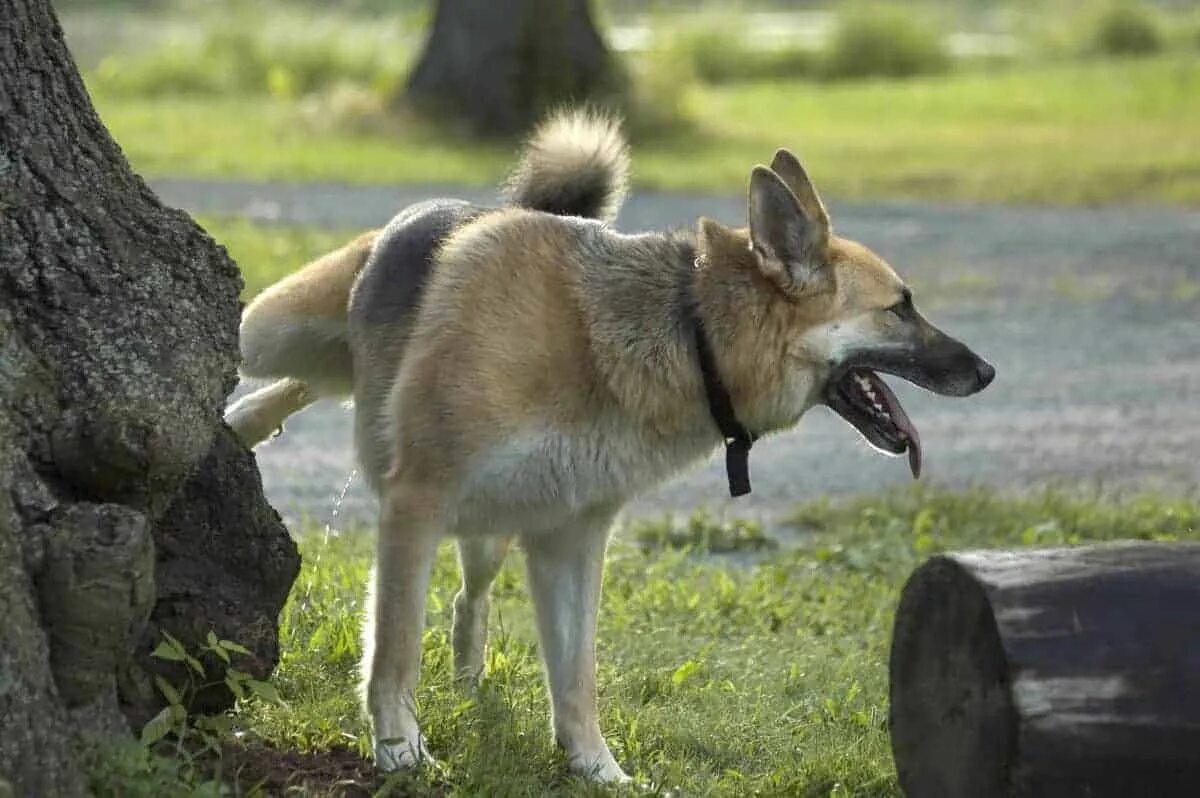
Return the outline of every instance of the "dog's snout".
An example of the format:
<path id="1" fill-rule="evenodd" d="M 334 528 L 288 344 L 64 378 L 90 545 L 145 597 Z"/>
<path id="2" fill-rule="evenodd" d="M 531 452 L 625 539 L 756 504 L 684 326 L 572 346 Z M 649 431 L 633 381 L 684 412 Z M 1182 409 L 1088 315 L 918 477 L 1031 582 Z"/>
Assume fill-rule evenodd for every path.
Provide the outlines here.
<path id="1" fill-rule="evenodd" d="M 987 362 L 981 359 L 977 359 L 976 368 L 977 390 L 983 390 L 994 380 L 996 372 L 994 367 Z"/>

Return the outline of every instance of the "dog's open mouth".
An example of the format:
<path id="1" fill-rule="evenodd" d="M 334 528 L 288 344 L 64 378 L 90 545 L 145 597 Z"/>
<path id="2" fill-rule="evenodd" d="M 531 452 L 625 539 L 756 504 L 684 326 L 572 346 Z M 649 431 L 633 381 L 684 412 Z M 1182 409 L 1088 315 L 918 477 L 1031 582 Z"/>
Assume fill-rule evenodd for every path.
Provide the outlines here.
<path id="1" fill-rule="evenodd" d="M 828 384 L 825 391 L 825 403 L 857 429 L 873 446 L 887 453 L 898 455 L 907 451 L 911 471 L 914 478 L 920 477 L 922 459 L 920 439 L 917 431 L 893 392 L 876 373 L 868 369 L 855 367 L 847 370 Z"/>

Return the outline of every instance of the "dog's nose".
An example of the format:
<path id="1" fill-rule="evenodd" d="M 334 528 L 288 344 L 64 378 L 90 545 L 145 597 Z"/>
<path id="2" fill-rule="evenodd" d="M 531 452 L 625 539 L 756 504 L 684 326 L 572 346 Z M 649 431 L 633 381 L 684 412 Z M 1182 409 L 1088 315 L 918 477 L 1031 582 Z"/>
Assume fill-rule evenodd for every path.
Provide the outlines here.
<path id="1" fill-rule="evenodd" d="M 995 376 L 995 368 L 984 360 L 978 359 L 976 367 L 976 372 L 978 384 L 978 390 L 982 390 L 988 386 L 993 380 Z"/>

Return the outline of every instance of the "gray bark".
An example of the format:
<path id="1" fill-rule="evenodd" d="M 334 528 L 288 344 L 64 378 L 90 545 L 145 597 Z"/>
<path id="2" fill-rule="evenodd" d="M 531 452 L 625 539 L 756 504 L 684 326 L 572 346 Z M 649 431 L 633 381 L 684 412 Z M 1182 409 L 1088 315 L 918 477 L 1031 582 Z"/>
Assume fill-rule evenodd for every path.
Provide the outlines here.
<path id="1" fill-rule="evenodd" d="M 890 731 L 899 780 L 907 795 L 1018 796 L 1193 796 L 1200 784 L 1200 543 L 1125 543 L 1060 549 L 970 552 L 933 558 L 914 573 L 904 589 L 897 612 L 890 666 Z"/>
<path id="2" fill-rule="evenodd" d="M 48 0 L 0 0 L 0 640 L 0 775 L 18 795 L 72 795 L 84 790 L 78 746 L 92 734 L 110 739 L 160 706 L 146 673 L 160 665 L 147 654 L 165 628 L 193 648 L 210 629 L 253 648 L 251 670 L 264 677 L 277 660 L 276 617 L 298 568 L 296 549 L 263 497 L 254 461 L 221 423 L 221 408 L 236 379 L 240 279 L 234 263 L 185 213 L 164 207 L 131 170 L 92 108 Z M 225 705 L 228 695 L 206 696 L 205 708 Z"/>
<path id="3" fill-rule="evenodd" d="M 549 107 L 562 102 L 588 100 L 616 85 L 617 79 L 610 54 L 595 26 L 587 0 L 438 0 L 431 32 L 408 85 L 407 98 L 419 106 L 464 122 L 478 135 L 508 135 L 525 131 Z"/>

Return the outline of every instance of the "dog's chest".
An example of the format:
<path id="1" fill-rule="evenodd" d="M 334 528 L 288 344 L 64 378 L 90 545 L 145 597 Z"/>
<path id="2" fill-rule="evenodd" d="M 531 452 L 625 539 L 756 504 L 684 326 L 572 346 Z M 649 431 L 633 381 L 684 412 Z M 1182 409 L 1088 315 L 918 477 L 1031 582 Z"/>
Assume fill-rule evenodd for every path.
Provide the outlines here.
<path id="1" fill-rule="evenodd" d="M 647 490 L 709 453 L 716 442 L 712 433 L 662 438 L 619 423 L 599 422 L 589 427 L 566 430 L 547 427 L 526 429 L 481 452 L 468 467 L 460 488 L 456 509 L 458 534 L 485 532 L 530 534 L 562 527 L 583 512 L 606 506 L 618 507 L 640 492 Z"/>

